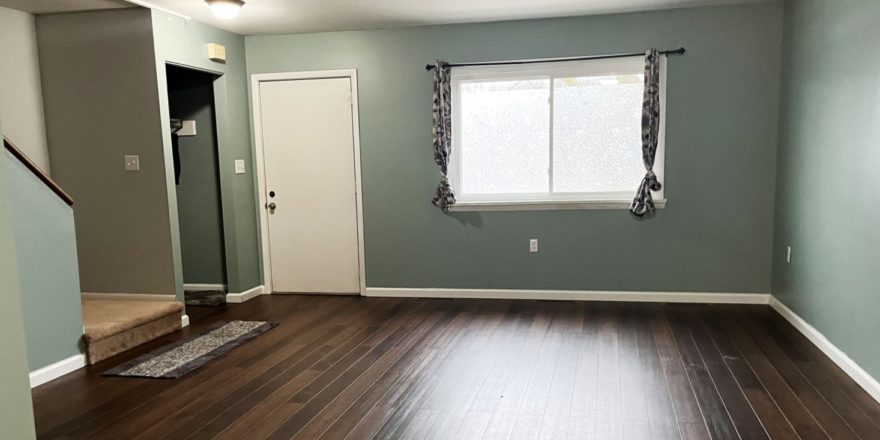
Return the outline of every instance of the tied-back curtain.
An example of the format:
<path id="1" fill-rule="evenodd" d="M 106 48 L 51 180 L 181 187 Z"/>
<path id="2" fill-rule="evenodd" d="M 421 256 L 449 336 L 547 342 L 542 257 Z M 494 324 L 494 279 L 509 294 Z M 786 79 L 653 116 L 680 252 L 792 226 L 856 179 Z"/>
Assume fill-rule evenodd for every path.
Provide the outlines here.
<path id="1" fill-rule="evenodd" d="M 436 59 L 434 73 L 433 98 L 433 143 L 435 163 L 440 167 L 441 173 L 440 182 L 432 199 L 433 204 L 446 211 L 455 203 L 455 195 L 449 183 L 448 174 L 449 159 L 451 154 L 451 147 L 452 131 L 451 122 L 452 116 L 450 74 L 451 69 L 448 63 Z"/>
<path id="2" fill-rule="evenodd" d="M 658 141 L 660 120 L 660 55 L 657 49 L 650 49 L 645 54 L 644 91 L 642 117 L 642 153 L 646 174 L 638 188 L 636 195 L 629 209 L 631 213 L 637 216 L 654 213 L 655 207 L 651 192 L 660 190 L 662 186 L 653 170 Z"/>

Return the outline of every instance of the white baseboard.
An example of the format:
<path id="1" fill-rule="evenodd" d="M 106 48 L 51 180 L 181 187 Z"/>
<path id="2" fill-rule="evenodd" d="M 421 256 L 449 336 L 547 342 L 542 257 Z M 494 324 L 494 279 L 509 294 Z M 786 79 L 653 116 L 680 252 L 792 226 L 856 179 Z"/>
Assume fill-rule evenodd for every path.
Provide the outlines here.
<path id="1" fill-rule="evenodd" d="M 261 295 L 264 293 L 264 285 L 260 285 L 240 293 L 227 293 L 226 297 L 227 303 L 242 303 L 249 300 Z"/>
<path id="2" fill-rule="evenodd" d="M 83 292 L 82 297 L 86 299 L 124 300 L 147 301 L 176 301 L 176 296 L 173 294 L 147 294 L 125 293 L 99 293 Z"/>
<path id="3" fill-rule="evenodd" d="M 31 389 L 62 376 L 66 374 L 86 366 L 86 357 L 82 354 L 77 354 L 47 366 L 34 371 L 29 374 Z"/>
<path id="4" fill-rule="evenodd" d="M 190 320 L 188 315 L 186 314 L 182 314 L 181 317 L 181 329 L 190 325 Z"/>
<path id="5" fill-rule="evenodd" d="M 565 290 L 525 290 L 503 289 L 457 289 L 435 288 L 391 288 L 367 287 L 364 296 L 373 297 L 449 298 L 468 299 L 515 299 L 538 300 L 589 301 L 655 302 L 684 303 L 750 304 L 769 304 L 770 295 L 761 293 L 720 293 L 698 292 L 659 292 L 637 291 L 587 291 Z"/>
<path id="6" fill-rule="evenodd" d="M 187 291 L 219 290 L 226 291 L 226 284 L 215 284 L 193 283 L 184 283 L 184 290 Z"/>
<path id="7" fill-rule="evenodd" d="M 776 298 L 771 296 L 770 306 L 815 345 L 870 395 L 880 403 L 880 383 L 828 339 L 819 331 L 790 309 Z"/>

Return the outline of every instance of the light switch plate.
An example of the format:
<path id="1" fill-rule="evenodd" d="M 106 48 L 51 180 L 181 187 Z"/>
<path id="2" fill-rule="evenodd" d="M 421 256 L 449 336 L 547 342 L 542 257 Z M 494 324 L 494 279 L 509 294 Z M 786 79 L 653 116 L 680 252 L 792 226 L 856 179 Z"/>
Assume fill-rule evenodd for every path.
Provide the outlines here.
<path id="1" fill-rule="evenodd" d="M 245 174 L 246 172 L 245 165 L 245 161 L 240 159 L 234 161 L 235 171 L 236 174 Z"/>
<path id="2" fill-rule="evenodd" d="M 125 171 L 139 171 L 139 155 L 124 155 L 125 167 Z"/>

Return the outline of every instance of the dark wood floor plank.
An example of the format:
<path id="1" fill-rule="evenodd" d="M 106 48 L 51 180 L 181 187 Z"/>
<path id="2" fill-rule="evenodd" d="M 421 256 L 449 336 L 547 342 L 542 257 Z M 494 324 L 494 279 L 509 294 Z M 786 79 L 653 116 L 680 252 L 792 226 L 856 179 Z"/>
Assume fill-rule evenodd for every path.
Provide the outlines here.
<path id="1" fill-rule="evenodd" d="M 828 438 L 827 434 L 783 377 L 744 329 L 740 327 L 739 317 L 726 309 L 723 315 L 714 315 L 724 328 L 727 335 L 735 345 L 758 378 L 802 439 L 819 439 Z"/>
<path id="2" fill-rule="evenodd" d="M 694 390 L 688 378 L 666 314 L 662 309 L 649 311 L 650 321 L 661 364 L 670 394 L 682 438 L 689 439 L 709 439 L 709 433 L 697 402 Z"/>
<path id="3" fill-rule="evenodd" d="M 640 372 L 643 380 L 650 427 L 653 438 L 670 440 L 675 439 L 681 439 L 681 434 L 660 357 L 659 351 L 650 322 L 652 310 L 657 310 L 660 306 L 649 305 L 651 306 L 634 307 L 634 320 L 639 358 L 641 367 Z"/>
<path id="4" fill-rule="evenodd" d="M 667 314 L 676 344 L 681 355 L 684 367 L 712 439 L 735 439 L 740 437 L 727 410 L 704 361 L 701 356 L 679 305 L 667 310 Z"/>
<path id="5" fill-rule="evenodd" d="M 428 392 L 429 386 L 427 382 L 422 380 L 423 372 L 442 361 L 443 355 L 442 349 L 444 341 L 454 340 L 459 332 L 464 331 L 463 323 L 466 318 L 468 308 L 473 308 L 475 303 L 447 302 L 449 316 L 437 330 L 428 334 L 424 339 L 414 346 L 355 401 L 320 438 L 327 439 L 340 439 L 361 429 L 361 437 L 372 435 L 394 414 L 396 400 L 414 399 Z"/>
<path id="6" fill-rule="evenodd" d="M 314 377 L 300 384 L 298 376 L 268 396 L 257 401 L 248 412 L 239 417 L 238 421 L 230 424 L 217 438 L 236 439 L 254 435 L 264 431 L 267 436 L 289 418 L 292 413 L 284 408 L 292 403 L 287 401 L 299 392 L 317 382 L 317 377 L 324 373 L 327 367 L 317 363 L 307 371 L 313 373 Z M 398 344 L 370 366 L 367 372 L 352 383 L 350 387 L 345 389 L 339 399 L 352 399 L 360 395 L 364 389 L 374 381 L 376 375 L 385 371 L 388 365 L 400 357 L 415 341 Z M 327 407 L 321 413 L 321 417 L 314 421 L 316 425 L 305 431 L 306 438 L 317 438 L 350 404 L 352 400 L 346 400 Z M 413 315 L 413 320 L 421 320 L 420 327 L 429 328 L 435 324 L 444 311 L 440 309 L 425 316 L 419 314 Z M 295 407 L 297 412 L 303 408 L 305 402 Z M 413 332 L 424 333 L 425 328 L 417 329 Z"/>
<path id="7" fill-rule="evenodd" d="M 703 328 L 696 331 L 703 330 L 708 337 L 716 347 L 725 365 L 732 375 L 748 400 L 755 414 L 762 424 L 771 438 L 776 439 L 798 439 L 799 437 L 788 419 L 775 402 L 741 353 L 725 333 L 715 312 L 714 307 L 708 308 L 708 312 L 700 313 L 698 318 Z"/>
<path id="8" fill-rule="evenodd" d="M 804 349 L 790 339 L 779 329 L 776 321 L 768 314 L 754 313 L 753 318 L 757 324 L 761 326 L 808 380 L 824 398 L 838 413 L 853 431 L 862 438 L 875 438 L 880 439 L 880 428 L 877 420 L 872 420 L 868 414 L 870 409 L 879 405 L 860 405 L 842 385 L 845 381 L 840 378 L 846 374 L 840 369 L 825 369 L 812 359 Z"/>
<path id="9" fill-rule="evenodd" d="M 864 411 L 872 421 L 880 426 L 880 403 L 869 394 L 817 347 L 780 315 L 772 310 L 766 310 L 767 317 L 774 322 L 774 328 L 776 333 L 785 335 L 791 343 L 808 356 L 826 374 L 833 378 L 836 384 L 841 387 L 860 409 Z"/>
<path id="10" fill-rule="evenodd" d="M 147 420 L 149 416 L 139 409 L 146 407 L 161 411 L 161 407 L 146 406 L 149 401 L 166 394 L 181 394 L 171 382 L 146 379 L 112 378 L 101 378 L 100 373 L 113 365 L 126 361 L 153 349 L 180 339 L 186 335 L 195 333 L 198 329 L 186 329 L 178 334 L 170 335 L 94 366 L 88 373 L 90 381 L 102 379 L 101 384 L 117 388 L 123 392 L 99 390 L 85 393 L 87 395 L 94 394 L 106 397 L 113 396 L 96 406 L 91 406 L 88 402 L 78 401 L 68 403 L 79 406 L 81 413 L 70 415 L 67 423 L 42 434 L 48 437 L 57 437 L 63 432 L 69 433 L 73 428 L 79 431 L 99 429 L 108 425 L 115 426 L 114 422 L 129 412 L 138 411 L 142 420 Z M 184 383 L 194 383 L 201 384 L 204 377 L 209 377 L 214 374 L 228 375 L 235 370 L 226 357 L 181 379 Z M 251 354 L 254 347 L 245 346 L 238 350 L 238 355 L 246 357 Z M 279 306 L 279 312 L 299 317 L 295 311 Z M 69 395 L 70 390 L 64 390 L 61 395 L 67 400 L 72 400 L 78 397 Z M 325 307 L 325 313 L 331 313 L 331 307 Z M 204 323 L 203 327 L 212 323 Z M 124 412 L 117 417 L 118 412 Z M 90 433 L 81 435 L 94 435 Z"/>
<path id="11" fill-rule="evenodd" d="M 285 403 L 302 403 L 300 410 L 314 411 L 314 406 L 305 405 L 317 394 L 350 368 L 363 357 L 375 353 L 376 344 L 386 344 L 386 340 L 402 331 L 409 332 L 411 328 L 403 327 L 410 323 L 413 316 L 403 313 L 408 307 L 405 305 L 401 308 L 396 307 L 381 317 L 379 321 L 363 327 L 352 336 L 346 339 L 341 343 L 328 349 L 326 353 L 319 352 L 306 362 L 301 362 L 305 370 L 292 368 L 277 376 L 263 386 L 251 392 L 232 406 L 214 417 L 211 421 L 201 425 L 191 439 L 209 438 L 221 432 L 240 418 L 252 407 L 279 394 L 279 389 L 285 389 L 294 395 L 281 395 L 287 398 Z M 306 371 L 318 371 L 319 375 L 301 387 L 287 387 L 292 380 L 299 384 L 296 377 Z M 183 433 L 179 431 L 170 435 L 174 438 L 180 438 Z M 419 313 L 413 309 L 412 313 Z"/>
<path id="12" fill-rule="evenodd" d="M 708 306 L 691 306 L 681 315 L 685 320 L 701 357 L 725 407 L 740 437 L 744 439 L 765 439 L 769 438 L 765 429 L 755 412 L 743 390 L 729 369 L 711 336 L 703 327 L 700 315 L 707 313 Z"/>
<path id="13" fill-rule="evenodd" d="M 599 328 L 597 337 L 598 365 L 596 414 L 594 415 L 596 422 L 596 438 L 623 439 L 622 410 L 622 399 L 620 381 L 620 367 L 619 344 L 621 321 L 621 304 L 611 304 L 610 306 L 601 308 L 598 318 Z"/>
<path id="14" fill-rule="evenodd" d="M 563 336 L 562 344 L 553 374 L 546 405 L 540 425 L 540 431 L 539 438 L 548 440 L 563 439 L 567 438 L 569 434 L 574 387 L 581 344 L 582 334 L 578 332 L 565 332 Z"/>
<path id="15" fill-rule="evenodd" d="M 273 296 L 216 309 L 192 310 L 193 326 L 33 390 L 38 438 L 53 439 L 299 439 L 569 439 L 710 439 L 729 438 L 878 438 L 880 407 L 834 364 L 769 307 L 486 300 L 429 300 L 302 296 Z M 201 332 L 216 321 L 234 319 L 276 321 L 280 326 L 177 380 L 101 377 L 103 371 L 173 341 Z"/>
<path id="16" fill-rule="evenodd" d="M 423 318 L 416 317 L 416 328 L 401 342 L 397 344 L 367 368 L 365 372 L 348 386 L 331 404 L 327 406 L 301 430 L 292 438 L 297 439 L 313 439 L 317 438 L 329 429 L 352 404 L 358 399 L 411 350 L 426 340 L 432 332 L 443 326 L 447 319 L 451 317 L 446 310 L 440 309 Z"/>
<path id="17" fill-rule="evenodd" d="M 377 390 L 379 398 L 372 401 L 367 413 L 358 419 L 353 419 L 357 423 L 349 434 L 349 438 L 392 438 L 403 434 L 427 400 L 441 381 L 441 376 L 438 372 L 449 368 L 449 364 L 455 364 L 460 353 L 466 350 L 468 336 L 479 330 L 479 323 L 475 324 L 473 319 L 485 305 L 484 301 L 467 302 L 443 333 L 426 346 L 423 352 L 431 362 L 415 362 L 416 368 L 406 368 L 400 371 L 399 377 L 395 381 L 383 383 Z M 326 434 L 325 438 L 337 438 Z"/>
<path id="18" fill-rule="evenodd" d="M 585 303 L 582 307 L 582 335 L 579 347 L 573 389 L 568 432 L 567 438 L 574 439 L 595 438 L 596 427 L 598 388 L 598 334 L 599 330 L 598 313 L 598 307 L 596 303 Z"/>
<path id="19" fill-rule="evenodd" d="M 167 437 L 175 439 L 185 438 L 222 414 L 229 412 L 247 410 L 246 406 L 236 404 L 255 393 L 265 393 L 273 391 L 282 384 L 292 379 L 326 356 L 340 356 L 353 347 L 355 337 L 366 337 L 369 333 L 360 333 L 374 324 L 383 322 L 393 316 L 398 304 L 389 309 L 377 308 L 372 315 L 367 309 L 359 316 L 366 316 L 363 321 L 357 318 L 349 325 L 344 325 L 340 322 L 328 321 L 314 326 L 308 330 L 307 344 L 290 353 L 281 360 L 269 363 L 270 368 L 248 369 L 248 379 L 242 384 L 233 387 L 208 390 L 197 398 L 189 402 L 171 418 L 154 425 L 140 433 L 139 438 L 160 438 Z M 325 324 L 337 324 L 326 331 Z M 319 330 L 317 336 L 310 330 Z"/>
<path id="20" fill-rule="evenodd" d="M 792 361 L 776 344 L 766 332 L 762 331 L 749 312 L 738 311 L 738 317 L 744 328 L 774 367 L 780 374 L 829 436 L 833 439 L 854 439 L 859 437 L 847 424 L 838 413 L 821 395 L 815 388 L 803 375 Z"/>
<path id="21" fill-rule="evenodd" d="M 375 361 L 383 355 L 413 329 L 406 327 L 401 327 L 387 336 L 381 342 L 369 349 L 365 349 L 363 353 L 352 352 L 352 358 L 356 358 L 351 366 L 341 363 L 336 365 L 321 377 L 329 376 L 326 385 L 320 384 L 321 391 L 317 392 L 312 399 L 298 399 L 296 394 L 287 402 L 296 403 L 304 403 L 302 409 L 296 412 L 271 434 L 268 438 L 277 440 L 290 438 L 297 433 L 337 396 L 354 380 L 358 377 Z"/>
<path id="22" fill-rule="evenodd" d="M 548 332 L 537 356 L 537 360 L 521 397 L 521 402 L 517 411 L 517 418 L 510 438 L 515 440 L 537 438 L 540 433 L 541 425 L 549 394 L 552 380 L 556 366 L 562 342 L 562 334 L 557 332 Z"/>
<path id="23" fill-rule="evenodd" d="M 473 411 L 474 404 L 478 401 L 480 394 L 489 378 L 498 359 L 507 351 L 517 332 L 510 329 L 507 323 L 518 324 L 514 317 L 523 311 L 519 308 L 511 308 L 509 304 L 495 303 L 494 307 L 499 308 L 499 313 L 494 314 L 495 319 L 491 319 L 487 326 L 483 326 L 480 333 L 475 336 L 475 344 L 465 359 L 470 358 L 466 365 L 449 369 L 443 374 L 454 381 L 457 377 L 459 384 L 450 397 L 448 394 L 445 401 L 425 402 L 421 408 L 444 408 L 431 430 L 431 435 L 424 438 L 448 439 L 462 436 L 461 431 L 466 430 L 476 435 L 481 426 L 484 430 L 491 418 L 491 411 Z"/>
<path id="24" fill-rule="evenodd" d="M 645 371 L 640 354 L 638 339 L 638 332 L 635 321 L 635 309 L 640 306 L 629 304 L 622 304 L 619 331 L 619 349 L 618 353 L 620 369 L 620 375 L 622 418 L 622 424 L 624 428 L 624 438 L 641 438 L 646 431 L 650 437 L 650 418 L 647 397 Z"/>
<path id="25" fill-rule="evenodd" d="M 400 413 L 407 415 L 396 420 L 392 417 L 373 437 L 379 439 L 398 439 L 407 429 L 417 411 L 428 409 L 440 411 L 439 416 L 431 428 L 431 435 L 425 438 L 454 438 L 471 402 L 474 398 L 485 378 L 486 371 L 497 351 L 489 348 L 490 338 L 502 336 L 496 332 L 510 305 L 491 301 L 483 304 L 479 311 L 487 319 L 467 322 L 465 333 L 461 333 L 457 343 L 446 346 L 445 362 L 440 363 L 437 369 L 430 371 L 433 385 L 430 393 L 424 395 L 424 399 L 407 402 L 398 398 L 395 405 Z M 479 364 L 482 371 L 476 369 Z"/>
<path id="26" fill-rule="evenodd" d="M 551 304 L 544 302 L 536 302 L 537 312 L 529 327 L 527 335 L 519 355 L 513 363 L 513 369 L 500 393 L 501 398 L 497 401 L 490 420 L 483 437 L 487 439 L 509 438 L 512 434 L 519 410 L 522 404 L 528 384 L 534 370 L 541 349 L 549 333 L 549 328 L 552 317 Z"/>

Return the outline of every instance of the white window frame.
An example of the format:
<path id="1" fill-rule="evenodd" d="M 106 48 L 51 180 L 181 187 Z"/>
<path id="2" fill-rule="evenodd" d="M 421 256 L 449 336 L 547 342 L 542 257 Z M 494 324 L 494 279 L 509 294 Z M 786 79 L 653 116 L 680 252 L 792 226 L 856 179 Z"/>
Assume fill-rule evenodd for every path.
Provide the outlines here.
<path id="1" fill-rule="evenodd" d="M 622 58 L 492 66 L 463 66 L 452 69 L 450 81 L 452 97 L 452 151 L 449 176 L 453 191 L 461 188 L 461 177 L 462 157 L 461 150 L 456 143 L 461 137 L 461 110 L 458 104 L 461 84 L 474 81 L 572 77 L 571 76 L 629 74 L 644 70 L 644 56 Z M 456 202 L 450 209 L 454 211 L 579 209 L 628 209 L 637 191 L 637 182 L 629 192 L 536 193 L 520 194 L 456 194 Z M 662 55 L 660 70 L 660 98 L 661 102 L 659 136 L 654 169 L 661 183 L 665 182 L 666 60 Z M 663 191 L 654 192 L 655 204 L 658 208 L 666 207 L 665 186 Z M 551 183 L 553 174 L 552 125 L 549 163 Z M 550 98 L 550 122 L 553 123 L 553 81 L 551 81 Z M 636 148 L 632 153 L 641 157 L 641 148 Z"/>

